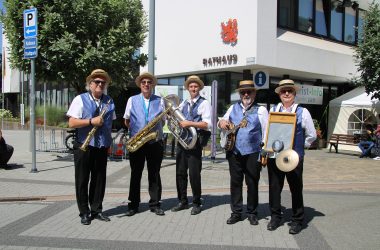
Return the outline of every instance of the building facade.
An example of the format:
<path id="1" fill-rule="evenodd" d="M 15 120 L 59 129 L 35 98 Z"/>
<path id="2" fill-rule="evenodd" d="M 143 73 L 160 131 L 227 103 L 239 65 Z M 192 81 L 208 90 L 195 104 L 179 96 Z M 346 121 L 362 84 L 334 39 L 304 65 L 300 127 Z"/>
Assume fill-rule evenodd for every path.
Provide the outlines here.
<path id="1" fill-rule="evenodd" d="M 257 84 L 264 77 L 268 89 L 259 90 L 257 98 L 259 103 L 270 105 L 279 101 L 274 89 L 279 80 L 290 77 L 303 87 L 307 98 L 299 101 L 312 112 L 313 119 L 321 120 L 327 117 L 327 105 L 330 100 L 354 88 L 350 81 L 357 73 L 353 56 L 354 48 L 361 36 L 364 14 L 369 5 L 369 1 L 305 0 L 240 0 L 231 2 L 227 0 L 195 0 L 191 1 L 181 0 L 161 0 L 155 2 L 155 63 L 154 70 L 161 85 L 182 85 L 188 75 L 197 74 L 203 79 L 206 85 L 211 85 L 213 80 L 218 80 L 218 115 L 222 114 L 230 103 L 238 98 L 234 90 L 241 79 L 254 79 Z M 143 0 L 144 6 L 149 14 L 149 0 Z M 142 51 L 148 54 L 148 44 Z"/>

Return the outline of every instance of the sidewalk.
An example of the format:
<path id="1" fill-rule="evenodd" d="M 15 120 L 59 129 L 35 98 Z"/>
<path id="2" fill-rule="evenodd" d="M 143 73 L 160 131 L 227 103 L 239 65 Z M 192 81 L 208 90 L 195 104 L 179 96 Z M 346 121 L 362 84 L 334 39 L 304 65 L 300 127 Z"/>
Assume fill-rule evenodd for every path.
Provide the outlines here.
<path id="1" fill-rule="evenodd" d="M 306 152 L 304 168 L 304 200 L 306 212 L 306 227 L 299 235 L 293 236 L 288 234 L 287 223 L 291 215 L 291 201 L 287 184 L 283 193 L 283 205 L 286 209 L 285 214 L 284 225 L 273 232 L 266 231 L 266 226 L 270 218 L 268 207 L 268 182 L 266 168 L 261 173 L 260 187 L 259 226 L 252 226 L 245 220 L 232 226 L 225 223 L 230 214 L 229 201 L 229 179 L 228 164 L 223 154 L 218 154 L 214 163 L 209 160 L 203 161 L 202 184 L 204 203 L 202 214 L 191 216 L 189 210 L 173 213 L 169 209 L 176 204 L 175 161 L 169 158 L 164 159 L 161 171 L 163 189 L 162 206 L 166 213 L 163 217 L 156 216 L 148 210 L 147 173 L 145 169 L 142 179 L 142 203 L 139 214 L 132 217 L 119 217 L 125 212 L 127 204 L 130 172 L 128 160 L 109 161 L 108 166 L 106 194 L 103 211 L 111 217 L 111 222 L 107 223 L 95 221 L 88 227 L 81 226 L 75 201 L 74 178 L 74 169 L 71 155 L 63 153 L 37 152 L 37 165 L 38 173 L 30 173 L 31 165 L 31 154 L 29 150 L 29 131 L 4 130 L 3 134 L 8 144 L 14 145 L 15 152 L 9 163 L 13 166 L 10 170 L 0 170 L 0 211 L 4 220 L 0 220 L 0 247 L 28 246 L 35 247 L 77 248 L 164 249 L 246 249 L 243 247 L 258 247 L 266 249 L 281 248 L 320 249 L 376 249 L 380 248 L 380 222 L 372 219 L 380 217 L 380 161 L 358 158 L 359 153 L 344 151 L 338 154 L 330 153 L 326 150 L 310 150 Z M 356 236 L 354 241 L 352 235 Z"/>

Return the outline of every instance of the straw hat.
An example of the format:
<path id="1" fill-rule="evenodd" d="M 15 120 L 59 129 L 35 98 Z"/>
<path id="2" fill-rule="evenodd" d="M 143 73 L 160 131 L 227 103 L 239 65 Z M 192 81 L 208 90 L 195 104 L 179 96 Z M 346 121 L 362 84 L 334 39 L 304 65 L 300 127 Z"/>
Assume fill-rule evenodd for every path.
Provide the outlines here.
<path id="1" fill-rule="evenodd" d="M 147 78 L 151 80 L 152 82 L 152 86 L 158 85 L 157 84 L 157 78 L 155 76 L 148 72 L 144 72 L 142 73 L 136 78 L 135 82 L 138 87 L 140 87 L 141 83 L 141 80 L 145 78 Z"/>
<path id="2" fill-rule="evenodd" d="M 107 72 L 102 69 L 94 69 L 88 77 L 87 75 L 86 82 L 87 84 L 91 82 L 93 80 L 98 77 L 102 78 L 107 82 L 105 83 L 110 84 L 112 80 L 111 79 Z"/>
<path id="3" fill-rule="evenodd" d="M 293 80 L 288 79 L 284 79 L 279 82 L 279 86 L 275 89 L 275 91 L 278 95 L 281 91 L 281 89 L 286 88 L 291 88 L 295 90 L 296 93 L 300 88 L 299 86 L 295 84 Z"/>
<path id="4" fill-rule="evenodd" d="M 194 75 L 188 77 L 184 84 L 185 89 L 188 89 L 189 84 L 192 83 L 196 83 L 200 86 L 200 90 L 204 88 L 204 83 L 198 76 Z"/>
<path id="5" fill-rule="evenodd" d="M 256 88 L 254 82 L 251 80 L 243 80 L 239 82 L 239 85 L 237 89 L 236 90 L 237 92 L 241 90 L 249 90 L 247 89 L 255 90 L 256 92 Z"/>

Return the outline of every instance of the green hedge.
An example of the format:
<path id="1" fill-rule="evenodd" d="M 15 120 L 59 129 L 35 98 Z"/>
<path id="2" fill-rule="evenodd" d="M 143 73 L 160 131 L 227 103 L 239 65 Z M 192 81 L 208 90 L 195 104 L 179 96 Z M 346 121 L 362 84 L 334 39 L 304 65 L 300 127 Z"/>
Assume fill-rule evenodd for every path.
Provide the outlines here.
<path id="1" fill-rule="evenodd" d="M 67 127 L 67 125 L 68 127 L 66 114 L 67 110 L 66 108 L 51 106 L 46 106 L 46 125 L 50 126 Z M 36 124 L 43 125 L 44 121 L 44 107 L 39 105 L 35 107 L 35 114 Z M 29 107 L 25 107 L 25 118 L 28 122 L 30 119 L 30 111 Z"/>

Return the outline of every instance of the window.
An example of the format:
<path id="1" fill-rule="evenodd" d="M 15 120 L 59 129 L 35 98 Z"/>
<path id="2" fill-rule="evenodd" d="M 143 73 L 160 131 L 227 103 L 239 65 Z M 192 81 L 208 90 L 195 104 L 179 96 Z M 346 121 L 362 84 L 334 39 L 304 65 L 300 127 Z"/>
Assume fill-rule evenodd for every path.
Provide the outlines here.
<path id="1" fill-rule="evenodd" d="M 313 0 L 299 0 L 298 19 L 298 30 L 305 32 L 310 33 L 313 31 Z"/>
<path id="2" fill-rule="evenodd" d="M 158 80 L 157 78 L 158 85 L 168 85 L 169 83 L 169 79 L 167 78 L 159 78 Z"/>
<path id="3" fill-rule="evenodd" d="M 335 40 L 342 41 L 343 30 L 342 29 L 343 21 L 342 16 L 343 18 L 343 10 L 342 3 L 339 1 L 333 0 L 331 6 L 331 16 L 330 31 L 331 29 L 330 38 L 331 38 Z"/>
<path id="4" fill-rule="evenodd" d="M 327 15 L 324 14 L 327 13 L 328 5 L 327 1 L 323 0 L 316 0 L 316 7 L 315 14 L 316 22 L 315 20 L 316 25 L 315 30 L 316 34 L 324 36 L 327 36 L 327 23 L 328 23 L 327 19 Z"/>
<path id="5" fill-rule="evenodd" d="M 360 42 L 363 38 L 363 33 L 364 19 L 365 11 L 361 10 L 359 10 L 358 23 L 358 41 Z"/>
<path id="6" fill-rule="evenodd" d="M 294 29 L 295 28 L 294 21 L 294 14 L 296 7 L 296 0 L 283 0 L 279 1 L 279 22 L 280 26 Z"/>
<path id="7" fill-rule="evenodd" d="M 169 78 L 169 84 L 172 85 L 182 86 L 183 85 L 185 81 L 185 77 L 172 77 L 174 78 Z"/>
<path id="8" fill-rule="evenodd" d="M 361 134 L 364 132 L 366 123 L 367 124 L 371 124 L 372 126 L 376 126 L 376 118 L 372 112 L 366 109 L 358 109 L 353 112 L 350 116 L 348 120 L 348 126 L 347 130 L 349 135 L 357 134 Z"/>
<path id="9" fill-rule="evenodd" d="M 355 43 L 355 36 L 356 18 L 356 10 L 355 10 L 351 7 L 346 7 L 345 9 L 345 13 L 344 32 L 344 42 L 345 42 L 353 44 Z"/>
<path id="10" fill-rule="evenodd" d="M 332 0 L 278 0 L 278 26 L 282 28 L 316 36 L 326 39 L 340 42 L 352 45 L 356 44 L 362 37 L 364 11 L 359 9 L 358 1 Z"/>

